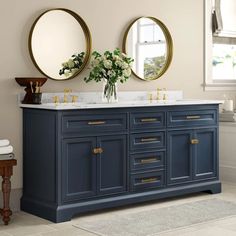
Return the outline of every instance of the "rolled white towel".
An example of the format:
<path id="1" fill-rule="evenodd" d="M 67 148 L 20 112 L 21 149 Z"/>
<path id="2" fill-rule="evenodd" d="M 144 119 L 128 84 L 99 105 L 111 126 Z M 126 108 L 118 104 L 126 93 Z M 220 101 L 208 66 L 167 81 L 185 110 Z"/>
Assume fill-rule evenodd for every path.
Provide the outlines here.
<path id="1" fill-rule="evenodd" d="M 8 146 L 10 143 L 10 141 L 6 139 L 2 139 L 1 141 L 0 139 L 0 147 Z"/>
<path id="2" fill-rule="evenodd" d="M 0 154 L 8 154 L 13 152 L 13 148 L 10 144 L 9 146 L 1 147 L 0 148 Z"/>

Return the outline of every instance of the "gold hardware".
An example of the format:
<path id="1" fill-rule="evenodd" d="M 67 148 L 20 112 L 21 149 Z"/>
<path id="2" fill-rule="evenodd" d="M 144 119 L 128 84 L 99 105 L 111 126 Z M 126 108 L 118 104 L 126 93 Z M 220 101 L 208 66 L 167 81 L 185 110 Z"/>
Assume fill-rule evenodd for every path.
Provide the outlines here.
<path id="1" fill-rule="evenodd" d="M 103 149 L 101 148 L 94 148 L 93 150 L 93 154 L 99 154 L 103 153 Z"/>
<path id="2" fill-rule="evenodd" d="M 142 121 L 140 122 L 149 122 L 158 121 L 158 119 L 156 118 L 144 118 L 140 120 Z"/>
<path id="3" fill-rule="evenodd" d="M 57 105 L 59 102 L 59 96 L 54 96 L 53 98 L 53 102 Z"/>
<path id="4" fill-rule="evenodd" d="M 143 138 L 142 137 L 141 142 L 145 142 L 158 141 L 158 139 L 156 138 Z"/>
<path id="5" fill-rule="evenodd" d="M 160 93 L 161 89 L 159 88 L 157 88 L 157 96 L 156 100 L 161 100 L 160 95 Z"/>
<path id="6" fill-rule="evenodd" d="M 199 142 L 199 140 L 197 139 L 191 139 L 190 143 L 191 141 L 191 144 L 198 144 Z"/>
<path id="7" fill-rule="evenodd" d="M 141 183 L 150 183 L 155 182 L 159 179 L 157 178 L 149 178 L 147 179 L 141 179 Z"/>
<path id="8" fill-rule="evenodd" d="M 147 159 L 142 159 L 140 162 L 143 164 L 152 163 L 158 160 L 156 159 L 158 158 L 151 158 Z"/>
<path id="9" fill-rule="evenodd" d="M 163 88 L 163 100 L 167 100 L 168 99 L 167 96 L 166 92 L 166 88 Z"/>
<path id="10" fill-rule="evenodd" d="M 78 96 L 73 95 L 72 98 L 72 103 L 73 103 L 77 102 L 78 98 Z"/>
<path id="11" fill-rule="evenodd" d="M 152 93 L 149 93 L 148 96 L 149 101 L 152 102 L 153 98 Z"/>
<path id="12" fill-rule="evenodd" d="M 89 120 L 88 125 L 99 125 L 104 124 L 107 122 L 103 121 L 90 121 Z"/>
<path id="13" fill-rule="evenodd" d="M 65 96 L 64 94 L 63 103 L 68 103 L 68 99 L 66 94 Z"/>
<path id="14" fill-rule="evenodd" d="M 68 88 L 65 88 L 64 90 L 64 94 L 63 103 L 68 103 L 68 96 L 71 91 L 72 93 L 72 90 Z"/>
<path id="15" fill-rule="evenodd" d="M 186 116 L 186 119 L 200 119 L 200 116 L 196 115 L 192 115 L 194 116 Z"/>

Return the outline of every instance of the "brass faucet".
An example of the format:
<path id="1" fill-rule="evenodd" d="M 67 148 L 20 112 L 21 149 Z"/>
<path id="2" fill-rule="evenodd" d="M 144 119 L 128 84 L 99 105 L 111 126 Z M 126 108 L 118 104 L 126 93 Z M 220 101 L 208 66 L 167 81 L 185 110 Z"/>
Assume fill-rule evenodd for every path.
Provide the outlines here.
<path id="1" fill-rule="evenodd" d="M 156 100 L 161 100 L 160 93 L 161 89 L 159 88 L 157 88 L 157 95 Z"/>
<path id="2" fill-rule="evenodd" d="M 164 88 L 163 91 L 163 100 L 168 100 L 168 97 L 166 92 L 166 88 Z"/>
<path id="3" fill-rule="evenodd" d="M 64 94 L 63 103 L 68 103 L 68 95 L 73 91 L 71 89 L 67 88 L 64 89 Z"/>
<path id="4" fill-rule="evenodd" d="M 53 102 L 56 104 L 54 105 L 58 105 L 59 101 L 59 96 L 54 96 L 53 98 Z"/>

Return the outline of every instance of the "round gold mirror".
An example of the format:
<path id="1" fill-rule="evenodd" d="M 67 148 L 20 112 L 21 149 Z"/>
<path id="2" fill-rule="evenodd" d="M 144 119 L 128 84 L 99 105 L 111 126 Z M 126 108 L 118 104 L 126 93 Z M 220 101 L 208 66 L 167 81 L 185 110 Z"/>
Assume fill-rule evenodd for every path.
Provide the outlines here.
<path id="1" fill-rule="evenodd" d="M 134 20 L 130 25 L 126 31 L 124 36 L 123 43 L 123 51 L 130 57 L 134 59 L 132 67 L 132 71 L 134 75 L 143 80 L 147 81 L 151 81 L 157 79 L 165 73 L 171 63 L 173 51 L 173 44 L 172 39 L 170 33 L 167 28 L 162 22 L 157 19 L 153 17 L 141 17 Z"/>
<path id="2" fill-rule="evenodd" d="M 74 12 L 67 9 L 59 8 L 49 10 L 40 15 L 34 22 L 29 35 L 29 50 L 32 61 L 39 71 L 47 77 L 56 80 L 60 80 L 71 79 L 80 73 L 85 66 L 89 58 L 91 49 L 91 37 L 90 32 L 86 24 L 82 18 Z"/>

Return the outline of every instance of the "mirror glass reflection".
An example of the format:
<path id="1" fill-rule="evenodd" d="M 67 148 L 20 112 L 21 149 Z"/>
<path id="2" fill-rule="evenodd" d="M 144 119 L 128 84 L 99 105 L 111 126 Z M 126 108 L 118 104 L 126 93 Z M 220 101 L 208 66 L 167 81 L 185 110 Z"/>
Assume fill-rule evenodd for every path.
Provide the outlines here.
<path id="1" fill-rule="evenodd" d="M 89 29 L 83 20 L 75 13 L 66 9 L 52 9 L 42 14 L 34 23 L 30 33 L 29 42 L 29 48 L 32 60 L 37 68 L 47 77 L 57 80 L 69 79 L 75 77 L 84 67 L 89 58 L 91 43 L 91 39 Z"/>
<path id="2" fill-rule="evenodd" d="M 132 23 L 126 32 L 123 47 L 124 45 L 124 50 L 127 55 L 134 59 L 132 69 L 134 74 L 139 78 L 145 80 L 152 80 L 156 79 L 162 75 L 167 69 L 170 63 L 172 56 L 172 40 L 168 30 L 163 23 L 154 18 L 150 17 L 143 17 L 139 18 Z"/>

